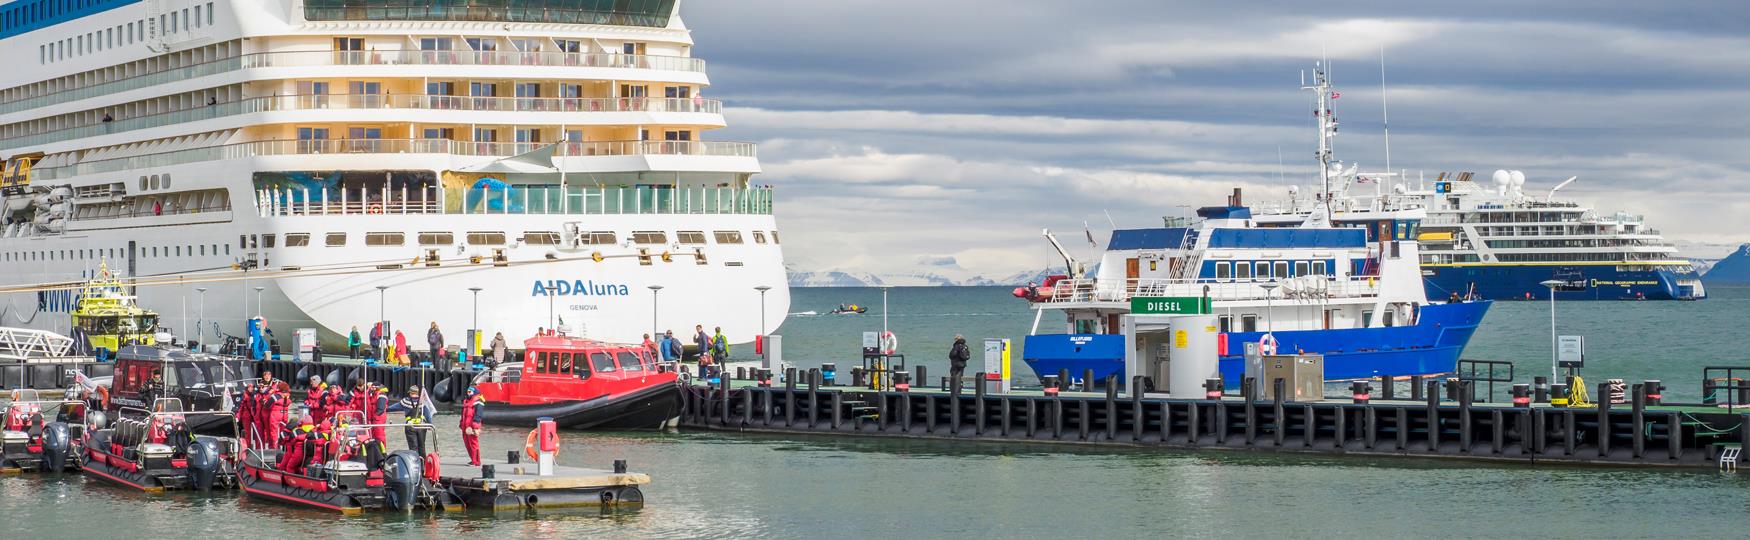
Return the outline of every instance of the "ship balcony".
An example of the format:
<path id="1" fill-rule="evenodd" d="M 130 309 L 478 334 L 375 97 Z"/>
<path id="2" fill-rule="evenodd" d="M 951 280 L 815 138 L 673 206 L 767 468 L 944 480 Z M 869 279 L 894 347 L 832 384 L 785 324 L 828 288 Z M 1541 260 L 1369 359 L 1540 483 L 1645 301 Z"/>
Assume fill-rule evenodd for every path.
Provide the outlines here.
<path id="1" fill-rule="evenodd" d="M 441 75 L 425 66 L 462 66 L 468 76 L 509 77 L 520 74 L 532 78 L 657 81 L 706 84 L 706 61 L 695 57 L 593 53 L 387 50 L 383 51 L 342 51 L 321 50 L 252 53 L 156 70 L 127 77 L 77 86 L 44 90 L 35 95 L 0 103 L 0 115 L 48 106 L 123 93 L 245 70 L 265 70 L 245 78 L 262 80 L 318 76 L 329 77 L 427 77 Z M 535 68 L 564 68 L 560 70 L 526 70 Z"/>
<path id="2" fill-rule="evenodd" d="M 100 137 L 139 130 L 248 115 L 260 116 L 242 121 L 242 125 L 294 122 L 346 121 L 355 122 L 380 122 L 385 121 L 496 124 L 641 125 L 650 124 L 724 126 L 721 101 L 698 98 L 542 98 L 515 97 L 372 94 L 368 95 L 324 94 L 259 97 L 59 129 L 0 140 L 0 148 L 35 146 L 90 137 Z M 211 131 L 215 126 L 205 125 L 199 131 Z"/>
<path id="3" fill-rule="evenodd" d="M 445 188 L 436 186 L 366 189 L 266 189 L 256 192 L 257 212 L 261 217 L 442 214 L 457 215 L 617 215 L 640 214 L 712 214 L 773 215 L 773 188 L 769 186 L 730 187 L 688 186 L 651 186 L 591 187 L 517 184 L 502 188 L 483 187 Z"/>
<path id="4" fill-rule="evenodd" d="M 1136 297 L 1208 297 L 1216 301 L 1249 301 L 1377 297 L 1380 291 L 1377 277 L 1365 276 L 1352 277 L 1302 276 L 1277 280 L 1251 281 L 1192 279 L 1162 279 L 1150 278 L 1119 280 L 1100 280 L 1089 278 L 1059 281 L 1049 291 L 1041 290 L 1043 304 L 1124 304 Z M 1264 288 L 1271 284 L 1275 285 L 1274 290 Z"/>
<path id="5" fill-rule="evenodd" d="M 64 180 L 81 176 L 172 166 L 200 162 L 253 158 L 270 170 L 326 169 L 331 170 L 392 168 L 401 164 L 414 169 L 439 170 L 476 164 L 556 145 L 553 163 L 567 172 L 658 171 L 696 171 L 758 172 L 757 147 L 754 143 L 722 141 L 603 141 L 547 143 L 507 143 L 457 141 L 445 139 L 337 139 L 329 140 L 274 140 L 201 147 L 167 152 L 82 162 L 62 166 L 33 169 L 32 175 L 41 180 Z"/>

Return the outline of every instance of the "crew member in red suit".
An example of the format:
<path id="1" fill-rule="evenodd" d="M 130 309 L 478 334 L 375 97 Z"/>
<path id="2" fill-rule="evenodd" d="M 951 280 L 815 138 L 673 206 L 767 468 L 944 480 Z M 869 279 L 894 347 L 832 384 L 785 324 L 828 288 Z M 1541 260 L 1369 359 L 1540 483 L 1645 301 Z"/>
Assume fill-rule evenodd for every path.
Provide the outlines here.
<path id="1" fill-rule="evenodd" d="M 292 431 L 291 437 L 287 438 L 283 444 L 281 457 L 278 466 L 281 471 L 296 474 L 304 474 L 307 453 L 306 448 L 312 440 L 314 429 L 310 417 L 306 415 L 301 419 L 299 427 Z"/>
<path id="2" fill-rule="evenodd" d="M 288 421 L 288 410 L 291 400 L 289 387 L 284 381 L 275 381 L 274 386 L 268 394 L 265 400 L 267 414 L 266 423 L 262 430 L 264 437 L 277 437 Z"/>
<path id="3" fill-rule="evenodd" d="M 319 424 L 326 420 L 330 414 L 327 402 L 327 386 L 319 376 L 311 376 L 303 404 L 315 423 Z"/>
<path id="4" fill-rule="evenodd" d="M 239 394 L 233 397 L 235 410 L 234 420 L 243 435 L 243 443 L 246 448 L 256 446 L 255 438 L 251 432 L 256 423 L 254 392 L 254 385 L 244 385 Z"/>
<path id="5" fill-rule="evenodd" d="M 386 451 L 386 427 L 382 425 L 386 423 L 390 401 L 387 387 L 377 387 L 366 411 L 366 423 L 376 425 L 376 427 L 371 428 L 371 438 L 380 445 L 379 449 Z"/>
<path id="6" fill-rule="evenodd" d="M 482 426 L 481 417 L 483 410 L 483 404 L 476 387 L 470 386 L 467 391 L 467 397 L 463 403 L 459 427 L 461 428 L 463 442 L 469 456 L 469 466 L 481 466 L 479 439 L 480 430 Z"/>

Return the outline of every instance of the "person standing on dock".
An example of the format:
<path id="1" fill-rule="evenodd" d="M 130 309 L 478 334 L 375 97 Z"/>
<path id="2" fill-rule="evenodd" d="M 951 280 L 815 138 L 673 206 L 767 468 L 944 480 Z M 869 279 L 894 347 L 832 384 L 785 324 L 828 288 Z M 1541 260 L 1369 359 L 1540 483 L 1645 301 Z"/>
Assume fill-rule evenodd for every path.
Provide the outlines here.
<path id="1" fill-rule="evenodd" d="M 711 337 L 712 349 L 712 353 L 716 362 L 720 365 L 727 362 L 729 355 L 729 346 L 726 338 L 722 332 L 721 327 L 714 327 L 715 334 Z"/>
<path id="2" fill-rule="evenodd" d="M 371 348 L 375 353 L 380 362 L 383 356 L 381 346 L 383 337 L 382 332 L 382 323 L 374 323 L 369 335 L 369 342 Z"/>
<path id="3" fill-rule="evenodd" d="M 443 335 L 440 330 L 437 323 L 433 321 L 430 326 L 427 336 L 428 344 L 430 348 L 430 361 L 434 367 L 439 366 L 443 355 L 444 341 Z"/>
<path id="4" fill-rule="evenodd" d="M 392 354 L 396 365 L 409 365 L 408 361 L 409 355 L 406 337 L 402 331 L 396 330 L 394 334 L 393 347 Z"/>
<path id="5" fill-rule="evenodd" d="M 654 341 L 649 333 L 645 333 L 643 336 L 643 340 L 642 345 L 650 357 L 659 360 L 663 358 L 658 349 L 658 344 Z"/>
<path id="6" fill-rule="evenodd" d="M 357 360 L 360 347 L 362 345 L 360 333 L 356 325 L 351 328 L 348 340 L 349 358 L 353 360 Z"/>
<path id="7" fill-rule="evenodd" d="M 949 354 L 950 366 L 949 377 L 953 388 L 958 388 L 965 369 L 971 357 L 970 349 L 962 335 L 957 334 Z"/>
<path id="8" fill-rule="evenodd" d="M 492 360 L 491 364 L 488 368 L 495 368 L 496 366 L 505 362 L 508 351 L 507 344 L 502 332 L 497 332 L 490 344 Z"/>
<path id="9" fill-rule="evenodd" d="M 462 432 L 463 443 L 469 457 L 469 466 L 481 467 L 479 439 L 480 430 L 482 426 L 481 416 L 483 412 L 483 404 L 477 387 L 471 386 L 466 391 L 467 396 L 463 403 L 459 425 Z"/>
<path id="10" fill-rule="evenodd" d="M 669 362 L 677 361 L 679 356 L 678 351 L 679 345 L 673 336 L 672 330 L 667 330 L 658 341 L 658 345 L 660 350 L 662 361 Z"/>

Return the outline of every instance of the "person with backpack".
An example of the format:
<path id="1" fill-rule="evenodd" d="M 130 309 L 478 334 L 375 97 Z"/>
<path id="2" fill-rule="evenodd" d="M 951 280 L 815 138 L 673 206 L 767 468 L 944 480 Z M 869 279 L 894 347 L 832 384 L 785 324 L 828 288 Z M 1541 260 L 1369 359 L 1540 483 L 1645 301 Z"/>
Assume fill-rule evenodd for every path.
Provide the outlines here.
<path id="1" fill-rule="evenodd" d="M 957 334 L 949 354 L 950 366 L 949 376 L 953 388 L 959 388 L 961 379 L 967 364 L 971 357 L 970 349 L 963 336 Z"/>
<path id="2" fill-rule="evenodd" d="M 715 334 L 711 337 L 712 349 L 712 354 L 719 363 L 727 362 L 729 355 L 729 345 L 726 338 L 722 332 L 721 327 L 715 327 Z"/>

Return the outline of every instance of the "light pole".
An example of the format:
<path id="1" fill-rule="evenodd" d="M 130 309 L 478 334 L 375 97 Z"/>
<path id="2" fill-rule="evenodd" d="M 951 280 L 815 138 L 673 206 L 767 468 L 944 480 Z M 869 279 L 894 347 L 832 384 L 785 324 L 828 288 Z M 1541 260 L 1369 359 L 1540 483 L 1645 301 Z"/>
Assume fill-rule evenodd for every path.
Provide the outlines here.
<path id="1" fill-rule="evenodd" d="M 654 339 L 660 335 L 657 311 L 659 310 L 658 299 L 659 292 L 664 288 L 662 285 L 651 285 L 647 287 L 652 291 L 653 312 L 652 319 L 652 338 Z"/>
<path id="2" fill-rule="evenodd" d="M 199 310 L 197 326 L 197 342 L 201 348 L 205 348 L 206 343 L 204 339 L 204 326 L 205 322 L 204 315 L 204 293 L 209 289 L 205 287 L 200 287 L 196 289 L 199 294 Z"/>
<path id="3" fill-rule="evenodd" d="M 883 287 L 882 292 L 882 307 L 883 329 L 882 338 L 884 341 L 889 332 L 888 317 L 888 297 L 889 287 Z"/>
<path id="4" fill-rule="evenodd" d="M 549 324 L 548 329 L 556 334 L 557 330 L 555 322 L 555 308 L 556 294 L 559 288 L 555 285 L 549 285 L 544 289 L 549 297 Z"/>
<path id="5" fill-rule="evenodd" d="M 375 287 L 379 292 L 380 299 L 378 328 L 380 340 L 390 340 L 389 330 L 386 318 L 386 291 L 389 287 L 385 285 L 380 285 Z M 379 358 L 379 360 L 387 360 L 385 359 Z"/>
<path id="6" fill-rule="evenodd" d="M 1273 281 L 1259 285 L 1266 292 L 1267 307 L 1266 312 L 1267 328 L 1267 332 L 1273 336 L 1273 290 L 1281 286 L 1277 283 Z"/>
<path id="7" fill-rule="evenodd" d="M 766 293 L 773 287 L 763 285 L 754 287 L 760 294 L 760 336 L 763 338 L 766 334 L 766 328 L 765 324 L 766 314 L 766 306 L 765 301 Z"/>
<path id="8" fill-rule="evenodd" d="M 257 313 L 256 316 L 261 318 L 262 314 L 262 293 L 265 287 L 261 286 L 257 286 L 253 288 L 256 292 Z"/>
<path id="9" fill-rule="evenodd" d="M 1552 351 L 1552 383 L 1557 380 L 1559 368 L 1559 360 L 1558 341 L 1556 332 L 1556 292 L 1558 287 L 1567 284 L 1563 281 L 1552 279 L 1539 283 L 1549 289 L 1550 307 L 1550 327 Z"/>
<path id="10" fill-rule="evenodd" d="M 473 316 L 470 331 L 469 342 L 466 348 L 470 356 L 478 354 L 476 344 L 478 340 L 479 329 L 478 328 L 478 294 L 484 289 L 480 287 L 471 287 L 467 289 L 473 293 Z"/>

